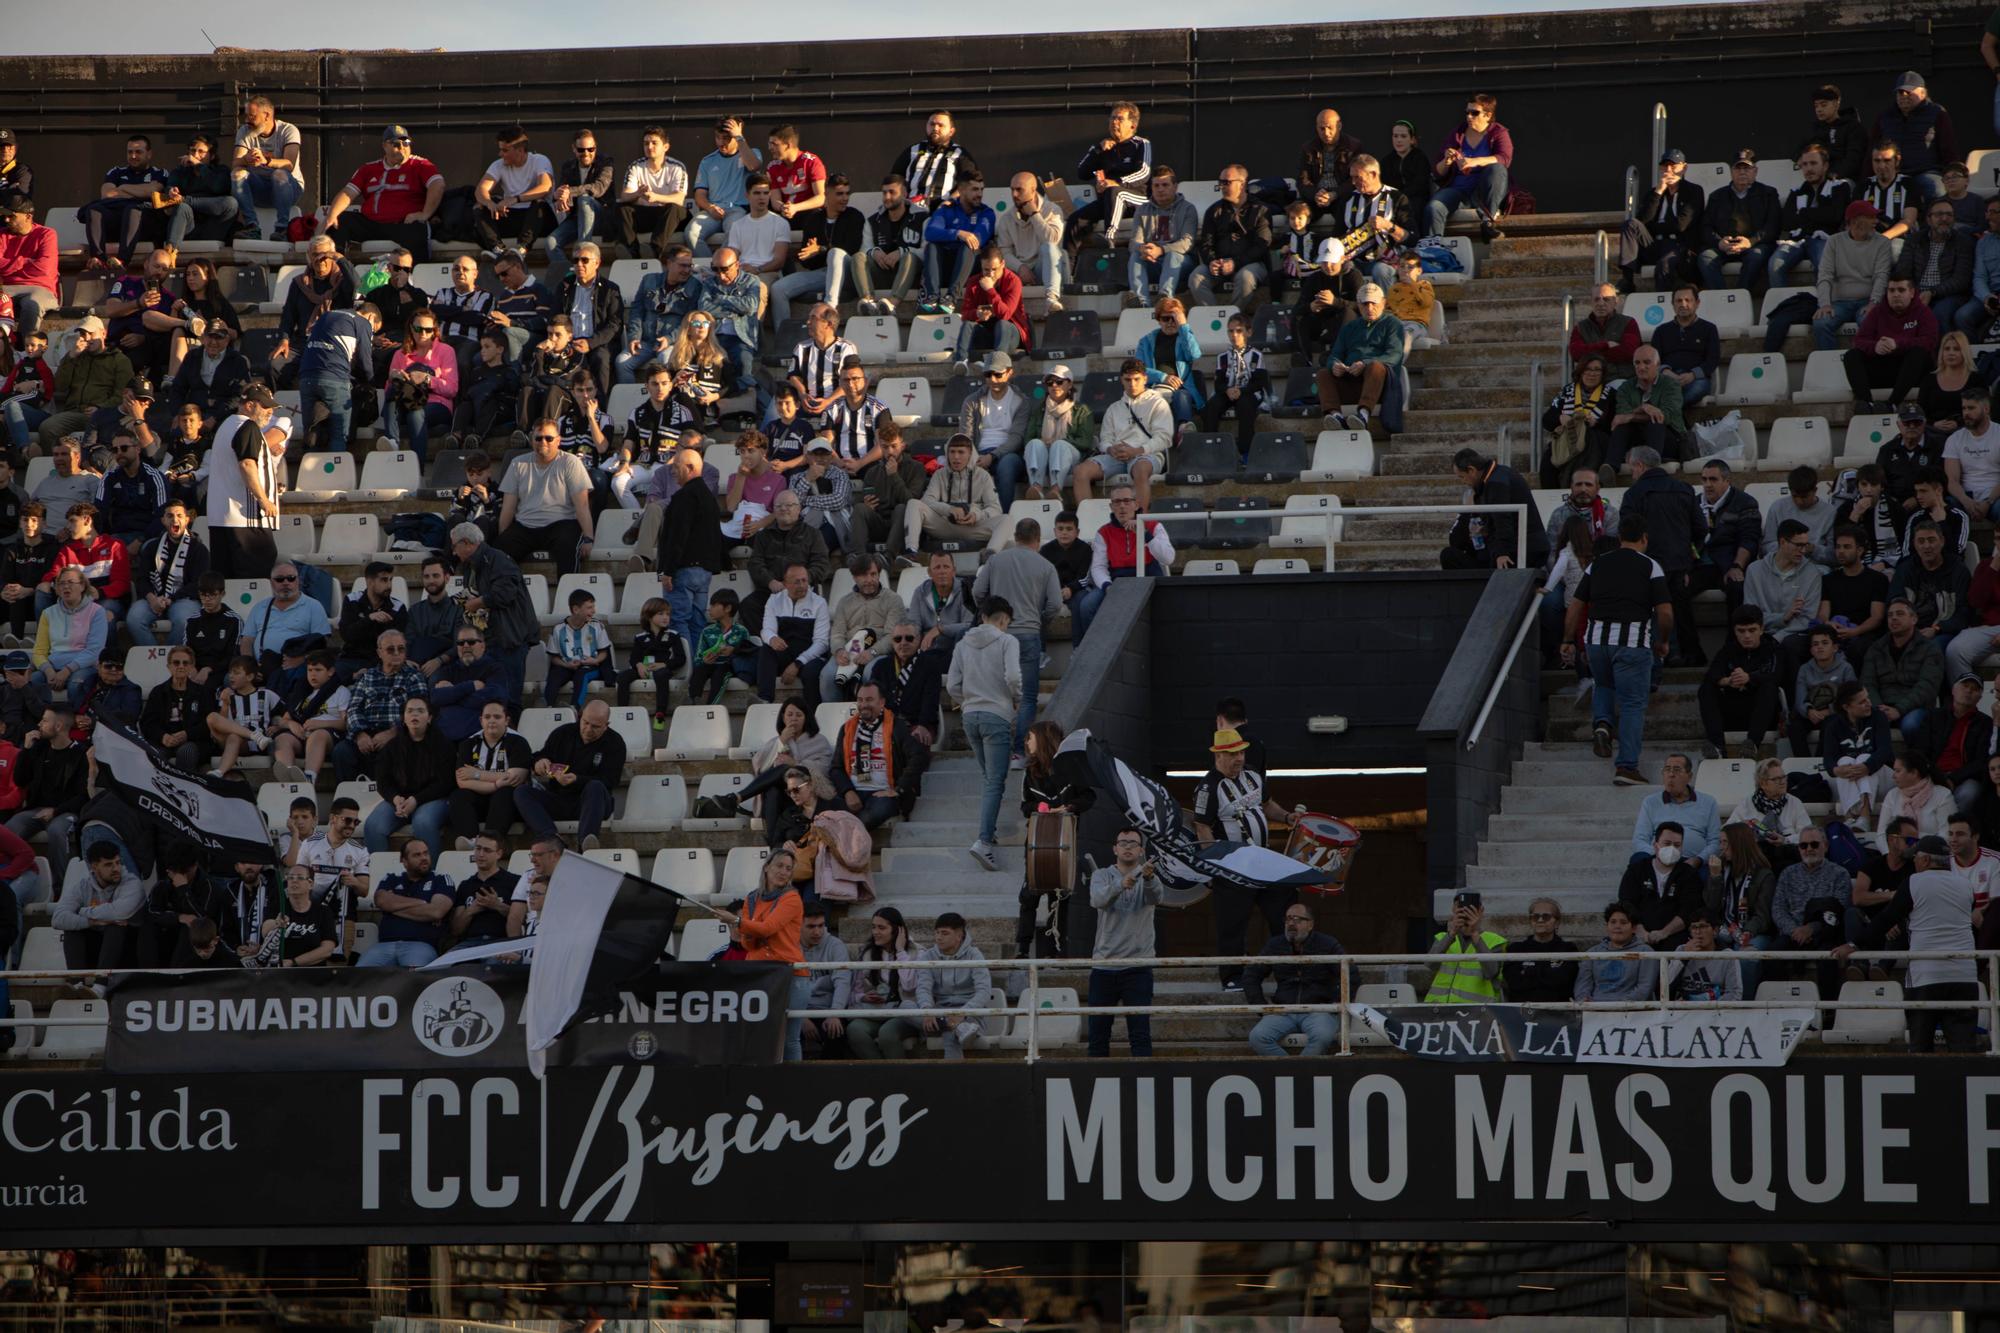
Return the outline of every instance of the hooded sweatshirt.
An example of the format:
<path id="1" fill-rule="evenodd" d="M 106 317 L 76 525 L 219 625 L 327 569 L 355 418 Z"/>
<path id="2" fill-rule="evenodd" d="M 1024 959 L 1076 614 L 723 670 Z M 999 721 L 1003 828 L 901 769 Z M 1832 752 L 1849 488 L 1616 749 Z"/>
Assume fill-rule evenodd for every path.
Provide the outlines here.
<path id="1" fill-rule="evenodd" d="M 970 941 L 968 935 L 953 954 L 945 955 L 936 945 L 923 950 L 917 961 L 952 961 L 955 967 L 917 969 L 917 1008 L 973 1008 L 991 984 L 991 976 L 982 952 Z"/>
<path id="2" fill-rule="evenodd" d="M 1019 640 L 988 622 L 982 622 L 967 632 L 954 650 L 946 684 L 947 692 L 966 714 L 982 711 L 1012 718 L 1018 710 L 1022 687 Z"/>
<path id="3" fill-rule="evenodd" d="M 1632 1001 L 1658 998 L 1658 963 L 1650 959 L 1631 960 L 1623 959 L 1592 960 L 1591 956 L 1616 953 L 1652 953 L 1651 947 L 1634 938 L 1624 946 L 1615 946 L 1607 935 L 1591 948 L 1579 968 L 1573 998 L 1578 1001 Z"/>
<path id="4" fill-rule="evenodd" d="M 1779 569 L 1774 556 L 1755 560 L 1747 569 L 1743 591 L 1744 604 L 1757 606 L 1763 613 L 1765 630 L 1777 638 L 1787 638 L 1808 629 L 1816 620 L 1821 597 L 1822 574 L 1819 566 L 1809 559 L 1800 559 L 1788 570 Z M 1792 614 L 1793 603 L 1802 599 L 1803 605 L 1796 615 Z M 1832 508 L 1823 501 L 1821 507 Z"/>

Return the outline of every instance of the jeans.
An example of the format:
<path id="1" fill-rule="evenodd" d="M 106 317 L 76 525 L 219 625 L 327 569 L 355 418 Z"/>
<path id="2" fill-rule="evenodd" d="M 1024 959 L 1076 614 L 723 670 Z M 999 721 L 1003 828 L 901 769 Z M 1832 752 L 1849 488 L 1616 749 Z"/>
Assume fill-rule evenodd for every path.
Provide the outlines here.
<path id="1" fill-rule="evenodd" d="M 1143 304 L 1150 305 L 1154 300 L 1174 294 L 1178 288 L 1181 274 L 1189 262 L 1188 254 L 1163 251 L 1158 260 L 1143 259 L 1135 245 L 1128 266 L 1128 286 Z M 1149 293 L 1148 282 L 1156 283 L 1156 289 Z"/>
<path id="2" fill-rule="evenodd" d="M 1696 370 L 1693 374 L 1693 379 L 1682 387 L 1684 406 L 1692 406 L 1700 402 L 1711 390 L 1711 384 L 1708 376 Z"/>
<path id="3" fill-rule="evenodd" d="M 780 278 L 770 286 L 770 299 L 774 325 L 781 324 L 792 315 L 792 301 L 805 296 L 820 297 L 827 291 L 829 273 L 827 268 L 803 269 Z"/>
<path id="4" fill-rule="evenodd" d="M 1027 285 L 1039 284 L 1045 286 L 1048 296 L 1059 299 L 1062 287 L 1068 276 L 1066 256 L 1057 242 L 1051 242 L 1042 246 L 1038 255 L 1033 261 L 1014 268 Z"/>
<path id="5" fill-rule="evenodd" d="M 260 168 L 232 172 L 234 197 L 238 206 L 239 225 L 246 230 L 255 230 L 258 220 L 257 207 L 261 204 L 274 208 L 276 227 L 283 228 L 289 219 L 303 191 L 302 180 L 295 171 Z"/>
<path id="6" fill-rule="evenodd" d="M 971 249 L 956 241 L 926 243 L 923 249 L 923 295 L 926 300 L 935 302 L 942 299 L 945 304 L 954 306 L 970 272 L 975 255 Z M 952 274 L 948 290 L 944 286 L 943 273 L 948 263 Z"/>
<path id="7" fill-rule="evenodd" d="M 1502 212 L 1508 189 L 1508 169 L 1498 162 L 1473 172 L 1474 179 L 1466 185 L 1448 185 L 1438 190 L 1425 207 L 1425 236 L 1443 236 L 1452 211 L 1462 202 L 1470 200 L 1488 216 L 1497 218 Z"/>
<path id="8" fill-rule="evenodd" d="M 417 968 L 434 961 L 438 955 L 434 945 L 420 941 L 383 941 L 367 949 L 358 960 L 357 965 L 363 967 L 392 967 Z"/>
<path id="9" fill-rule="evenodd" d="M 710 255 L 709 238 L 726 232 L 728 225 L 736 218 L 743 215 L 746 210 L 739 207 L 728 208 L 722 218 L 716 218 L 690 204 L 692 215 L 685 232 L 686 242 L 697 256 Z"/>
<path id="10" fill-rule="evenodd" d="M 420 468 L 426 463 L 428 442 L 431 432 L 446 433 L 451 427 L 451 410 L 434 400 L 426 402 L 421 410 L 409 411 L 392 406 L 386 415 L 385 430 L 387 438 L 397 443 L 400 447 L 416 454 Z"/>
<path id="11" fill-rule="evenodd" d="M 997 820 L 1009 771 L 1009 754 L 1013 727 L 1012 720 L 1003 715 L 976 709 L 963 714 L 963 727 L 984 781 L 981 799 L 978 841 L 989 847 L 995 846 L 997 837 Z"/>
<path id="12" fill-rule="evenodd" d="M 1235 304 L 1247 310 L 1252 294 L 1269 287 L 1268 267 L 1262 263 L 1241 263 L 1226 277 L 1214 277 L 1205 265 L 1195 264 L 1188 277 L 1188 288 L 1195 305 Z M 1379 264 L 1375 266 L 1377 274 L 1388 266 Z"/>
<path id="13" fill-rule="evenodd" d="M 804 976 L 794 976 L 790 987 L 788 1012 L 791 1016 L 787 1019 L 784 1056 L 786 1062 L 799 1062 L 803 1060 L 802 1037 L 804 1018 L 796 1016 L 802 1011 L 810 1007 L 813 987 L 813 976 L 809 974 Z"/>
<path id="14" fill-rule="evenodd" d="M 301 417 L 309 425 L 313 418 L 313 410 L 316 403 L 325 403 L 328 409 L 328 451 L 341 452 L 347 449 L 352 413 L 352 381 L 344 374 L 337 377 L 317 377 L 300 380 Z"/>
<path id="15" fill-rule="evenodd" d="M 30 284 L 0 284 L 0 290 L 13 299 L 17 334 L 22 336 L 39 329 L 44 304 L 53 305 L 59 304 L 56 294 L 43 287 Z"/>
<path id="16" fill-rule="evenodd" d="M 155 628 L 158 619 L 163 618 L 169 622 L 170 629 L 167 641 L 170 645 L 184 644 L 186 624 L 200 613 L 200 603 L 183 598 L 172 601 L 163 617 L 154 612 L 149 602 L 135 591 L 132 606 L 125 617 L 124 624 L 134 644 L 140 646 L 152 646 L 158 643 Z"/>
<path id="17" fill-rule="evenodd" d="M 597 198 L 582 194 L 573 194 L 571 211 L 563 215 L 555 228 L 546 239 L 553 265 L 563 262 L 574 244 L 593 238 L 601 206 Z"/>
<path id="18" fill-rule="evenodd" d="M 1010 320 L 996 320 L 989 322 L 969 322 L 961 325 L 956 344 L 956 358 L 962 361 L 972 361 L 976 352 L 987 350 L 1003 351 L 1012 354 L 1019 350 L 1021 342 L 1019 330 Z"/>
<path id="19" fill-rule="evenodd" d="M 1995 639 L 2000 637 L 2000 627 L 1981 625 L 1962 630 L 1952 637 L 1945 647 L 1947 679 L 1955 681 L 1961 676 L 1970 673 L 1976 674 L 1981 664 L 1998 649 L 1994 646 Z"/>
<path id="20" fill-rule="evenodd" d="M 1920 735 L 1929 709 L 1913 709 L 1902 714 L 1901 718 L 1893 724 L 1903 741 L 1908 744 L 1914 744 Z"/>
<path id="21" fill-rule="evenodd" d="M 992 462 L 991 473 L 1003 516 L 1010 507 L 1026 474 L 1026 461 L 1022 453 L 1016 453 L 999 455 Z"/>
<path id="22" fill-rule="evenodd" d="M 1339 1017 L 1333 1013 L 1318 1012 L 1303 1014 L 1277 1014 L 1264 1016 L 1253 1026 L 1248 1039 L 1256 1054 L 1267 1057 L 1283 1055 L 1282 1039 L 1290 1034 L 1303 1032 L 1307 1038 L 1304 1054 L 1310 1056 L 1323 1055 L 1339 1041 Z"/>
<path id="23" fill-rule="evenodd" d="M 25 449 L 33 440 L 33 433 L 49 419 L 50 413 L 39 408 L 16 401 L 9 401 L 4 408 L 4 416 L 10 444 L 16 450 Z"/>
<path id="24" fill-rule="evenodd" d="M 424 842 L 435 857 L 441 850 L 440 839 L 449 807 L 447 800 L 439 799 L 419 804 L 408 819 L 396 814 L 391 801 L 384 799 L 371 811 L 363 826 L 363 844 L 371 853 L 388 850 L 391 834 L 406 823 L 410 826 L 412 837 Z"/>
<path id="25" fill-rule="evenodd" d="M 1827 238 L 1820 234 L 1799 240 L 1783 240 L 1778 242 L 1770 258 L 1767 271 L 1768 286 L 1782 286 L 1788 283 L 1791 272 L 1802 261 L 1810 262 L 1817 271 Z"/>
<path id="26" fill-rule="evenodd" d="M 1081 459 L 1075 447 L 1063 439 L 1050 444 L 1037 438 L 1028 440 L 1024 447 L 1024 464 L 1028 481 L 1035 486 L 1053 486 L 1066 490 L 1069 484 L 1071 471 Z"/>
<path id="27" fill-rule="evenodd" d="M 196 219 L 233 219 L 239 216 L 240 206 L 237 200 L 229 196 L 185 198 L 169 212 L 167 241 L 178 247 L 196 227 Z"/>
<path id="28" fill-rule="evenodd" d="M 1143 1007 L 1152 1005 L 1154 993 L 1153 969 L 1142 967 L 1120 968 L 1092 968 L 1088 977 L 1088 1005 L 1094 1009 L 1113 1010 L 1126 1005 Z M 1093 1057 L 1108 1057 L 1115 1014 L 1093 1014 L 1087 1017 L 1088 1054 Z M 1142 1058 L 1152 1055 L 1150 1014 L 1129 1014 L 1124 1017 L 1132 1056 Z"/>
<path id="29" fill-rule="evenodd" d="M 1010 630 L 1020 648 L 1020 668 L 1022 696 L 1013 734 L 1011 752 L 1016 755 L 1024 754 L 1025 738 L 1028 730 L 1035 720 L 1044 647 L 1039 631 Z"/>
<path id="30" fill-rule="evenodd" d="M 877 284 L 888 283 L 885 299 L 893 305 L 900 302 L 917 279 L 920 267 L 920 257 L 917 251 L 905 248 L 894 252 L 894 264 L 887 269 L 878 267 L 870 253 L 862 252 L 852 270 L 857 294 L 864 300 L 876 299 Z"/>
<path id="31" fill-rule="evenodd" d="M 47 896 L 58 894 L 65 881 L 67 869 L 72 858 L 70 849 L 71 837 L 76 827 L 76 816 L 72 814 L 59 814 L 45 823 L 29 811 L 20 811 L 6 821 L 6 827 L 25 841 L 31 841 L 35 835 L 47 830 L 47 854 L 53 887 Z M 21 900 L 24 905 L 35 900 L 24 896 Z"/>
<path id="32" fill-rule="evenodd" d="M 1618 768 L 1636 769 L 1639 760 L 1651 683 L 1653 652 L 1646 648 L 1590 644 L 1587 651 L 1593 682 L 1593 722 L 1611 723 L 1615 708 L 1617 745 L 1615 763 Z"/>
<path id="33" fill-rule="evenodd" d="M 698 639 L 701 628 L 705 625 L 709 590 L 713 576 L 710 570 L 696 566 L 670 571 L 674 584 L 672 591 L 666 593 L 673 630 L 684 638 L 691 647 Z"/>
<path id="34" fill-rule="evenodd" d="M 596 834 L 613 809 L 613 796 L 601 781 L 587 779 L 568 788 L 546 789 L 529 784 L 516 789 L 516 809 L 529 831 L 537 837 L 557 837 L 556 820 L 574 817 L 578 823 L 577 837 L 579 844 L 584 839 Z M 574 794 L 577 786 L 583 787 L 581 793 Z"/>
<path id="35" fill-rule="evenodd" d="M 1759 284 L 1768 272 L 1772 251 L 1769 245 L 1757 244 L 1733 255 L 1725 255 L 1715 248 L 1702 249 L 1697 258 L 1697 267 L 1705 289 L 1721 289 L 1728 285 L 1722 266 L 1732 261 L 1739 262 L 1741 266 L 1734 285 L 1739 288 L 1749 288 Z"/>
<path id="36" fill-rule="evenodd" d="M 1840 346 L 1839 331 L 1843 324 L 1856 320 L 1868 303 L 1865 299 L 1840 299 L 1832 302 L 1830 316 L 1813 319 L 1811 327 L 1814 346 L 1819 350 L 1834 350 Z"/>

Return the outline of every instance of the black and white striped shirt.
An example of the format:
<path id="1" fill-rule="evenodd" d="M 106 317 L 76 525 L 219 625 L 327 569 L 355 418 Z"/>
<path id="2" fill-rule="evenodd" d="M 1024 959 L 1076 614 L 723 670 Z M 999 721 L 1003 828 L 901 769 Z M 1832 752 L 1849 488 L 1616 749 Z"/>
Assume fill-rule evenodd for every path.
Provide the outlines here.
<path id="1" fill-rule="evenodd" d="M 1871 204 L 1878 210 L 1877 229 L 1884 230 L 1904 221 L 1904 212 L 1912 203 L 1909 180 L 1904 176 L 1898 175 L 1886 186 L 1871 177 L 1861 188 L 1858 198 Z"/>
<path id="2" fill-rule="evenodd" d="M 1219 390 L 1235 389 L 1247 390 L 1255 377 L 1263 368 L 1263 354 L 1261 350 L 1247 346 L 1240 351 L 1232 347 L 1224 349 L 1218 356 L 1216 373 Z"/>
<path id="3" fill-rule="evenodd" d="M 1619 648 L 1626 647 L 1651 648 L 1656 608 L 1671 598 L 1662 566 L 1640 550 L 1622 546 L 1595 559 L 1572 596 L 1588 604 L 1591 613 L 1585 639 L 1588 644 Z"/>
<path id="4" fill-rule="evenodd" d="M 1394 223 L 1400 197 L 1393 187 L 1385 185 L 1372 197 L 1355 192 L 1348 195 L 1342 205 L 1342 233 L 1346 234 L 1371 223 L 1375 217 L 1387 217 Z M 1361 248 L 1376 248 L 1385 244 L 1392 249 L 1395 243 L 1394 236 L 1374 236 Z"/>
<path id="5" fill-rule="evenodd" d="M 892 174 L 901 174 L 907 182 L 909 199 L 919 203 L 938 203 L 949 200 L 958 177 L 975 164 L 956 141 L 941 148 L 922 142 L 911 145 L 900 158 Z"/>
<path id="6" fill-rule="evenodd" d="M 1195 791 L 1194 817 L 1196 821 L 1214 831 L 1220 839 L 1263 847 L 1268 833 L 1268 820 L 1264 810 L 1266 800 L 1264 775 L 1246 766 L 1237 777 L 1226 778 L 1213 768 L 1201 781 Z"/>
<path id="7" fill-rule="evenodd" d="M 841 367 L 848 357 L 859 357 L 858 349 L 850 341 L 836 337 L 822 348 L 809 337 L 801 341 L 793 348 L 791 375 L 803 383 L 808 396 L 822 398 L 839 392 Z"/>
<path id="8" fill-rule="evenodd" d="M 878 420 L 888 410 L 882 401 L 870 394 L 856 407 L 845 395 L 835 400 L 824 415 L 824 425 L 832 430 L 835 456 L 842 459 L 858 459 L 865 456 L 875 445 Z"/>

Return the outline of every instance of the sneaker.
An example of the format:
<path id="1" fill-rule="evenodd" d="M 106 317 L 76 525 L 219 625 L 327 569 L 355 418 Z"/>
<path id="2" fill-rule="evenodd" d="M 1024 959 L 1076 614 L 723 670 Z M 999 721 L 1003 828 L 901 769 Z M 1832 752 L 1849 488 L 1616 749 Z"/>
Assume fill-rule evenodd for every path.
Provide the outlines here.
<path id="1" fill-rule="evenodd" d="M 1357 409 L 1358 428 L 1364 431 L 1369 430 L 1370 418 L 1370 411 L 1364 407 Z"/>
<path id="2" fill-rule="evenodd" d="M 286 243 L 290 240 L 286 226 L 273 227 L 268 239 L 273 242 Z"/>
<path id="3" fill-rule="evenodd" d="M 1128 290 L 1121 295 L 1121 309 L 1135 309 L 1144 308 L 1147 303 L 1142 295 L 1136 292 Z"/>
<path id="4" fill-rule="evenodd" d="M 460 836 L 455 839 L 455 850 L 463 852 L 470 852 L 474 847 L 473 839 L 464 836 Z"/>
<path id="5" fill-rule="evenodd" d="M 1706 759 L 1719 759 L 1724 757 L 1722 748 L 1712 743 L 1704 743 L 1702 756 Z"/>
<path id="6" fill-rule="evenodd" d="M 1051 294 L 1046 297 L 1046 313 L 1062 313 L 1064 309 L 1060 296 L 1055 294 Z"/>
<path id="7" fill-rule="evenodd" d="M 479 257 L 483 260 L 490 263 L 498 259 L 498 252 L 490 248 L 488 249 L 482 249 L 479 253 Z"/>
<path id="8" fill-rule="evenodd" d="M 635 555 L 626 560 L 626 571 L 627 575 L 644 573 L 648 570 L 644 556 Z"/>
<path id="9" fill-rule="evenodd" d="M 510 444 L 516 447 L 526 447 L 529 442 L 528 434 L 523 430 L 516 430 L 511 433 Z"/>
<path id="10" fill-rule="evenodd" d="M 1601 489 L 1610 489 L 1615 488 L 1617 481 L 1617 474 L 1616 470 L 1607 465 L 1598 467 L 1598 476 Z"/>
<path id="11" fill-rule="evenodd" d="M 1016 753 L 1011 755 L 1010 754 L 1009 765 L 1010 770 L 1022 770 L 1025 766 L 1025 758 L 1023 754 Z"/>
<path id="12" fill-rule="evenodd" d="M 963 375 L 970 374 L 972 369 L 970 361 L 963 359 L 957 359 L 952 364 L 952 370 L 954 374 Z"/>
<path id="13" fill-rule="evenodd" d="M 1614 771 L 1613 785 L 1624 787 L 1629 786 L 1642 786 L 1647 785 L 1647 778 L 1634 768 L 1619 767 Z"/>
<path id="14" fill-rule="evenodd" d="M 1226 993 L 1239 993 L 1244 989 L 1240 978 L 1232 978 L 1221 982 L 1221 990 Z"/>
<path id="15" fill-rule="evenodd" d="M 998 872 L 1000 868 L 994 853 L 994 849 L 983 841 L 975 841 L 968 850 L 969 855 L 983 868 L 990 872 Z"/>
<path id="16" fill-rule="evenodd" d="M 919 552 L 905 551 L 895 557 L 894 566 L 899 571 L 905 568 L 926 568 L 926 562 Z"/>
<path id="17" fill-rule="evenodd" d="M 600 845 L 600 837 L 594 833 L 584 837 L 581 844 L 582 850 L 586 852 L 597 849 Z"/>
<path id="18" fill-rule="evenodd" d="M 261 728 L 249 728 L 248 740 L 255 753 L 261 753 L 269 747 L 269 737 Z"/>
<path id="19" fill-rule="evenodd" d="M 1612 758 L 1613 737 L 1609 723 L 1599 721 L 1593 724 L 1592 738 L 1593 752 L 1599 758 Z"/>
<path id="20" fill-rule="evenodd" d="M 1333 411 L 1325 414 L 1323 420 L 1328 427 L 1339 430 L 1346 430 L 1350 429 L 1348 420 L 1343 412 Z"/>

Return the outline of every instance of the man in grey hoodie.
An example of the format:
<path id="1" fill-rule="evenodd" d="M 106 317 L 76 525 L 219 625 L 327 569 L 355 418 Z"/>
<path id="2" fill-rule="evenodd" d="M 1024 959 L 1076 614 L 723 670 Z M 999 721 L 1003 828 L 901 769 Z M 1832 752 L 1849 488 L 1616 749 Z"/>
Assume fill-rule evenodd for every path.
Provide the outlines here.
<path id="1" fill-rule="evenodd" d="M 1613 901 L 1604 911 L 1606 936 L 1589 950 L 1579 967 L 1573 998 L 1578 1003 L 1650 1000 L 1658 997 L 1658 963 L 1649 959 L 1595 959 L 1596 955 L 1653 952 L 1651 946 L 1635 938 L 1636 910 L 1625 901 Z"/>
<path id="2" fill-rule="evenodd" d="M 1045 625 L 1063 610 L 1061 579 L 1053 564 L 1040 553 L 1040 526 L 1034 518 L 1022 518 L 1014 527 L 1015 544 L 995 553 L 981 568 L 974 584 L 974 600 L 982 603 L 990 596 L 1002 597 L 1014 610 L 1009 631 L 1020 644 L 1022 680 L 1021 700 L 1011 740 L 1010 767 L 1023 767 L 1025 737 L 1036 716 Z"/>
<path id="3" fill-rule="evenodd" d="M 978 837 L 968 850 L 973 859 L 990 872 L 1000 869 L 995 854 L 998 814 L 1009 769 L 1011 739 L 1022 692 L 1022 644 L 1008 632 L 1013 610 L 1007 601 L 995 595 L 981 603 L 983 622 L 966 633 L 954 650 L 945 688 L 954 705 L 963 710 L 963 726 L 984 781 Z"/>
<path id="4" fill-rule="evenodd" d="M 1164 885 L 1145 856 L 1143 837 L 1136 826 L 1120 831 L 1113 843 L 1114 864 L 1094 871 L 1088 886 L 1090 902 L 1097 914 L 1088 992 L 1090 1007 L 1107 1011 L 1088 1018 L 1088 1053 L 1093 1057 L 1108 1057 L 1114 1019 L 1110 1011 L 1125 1005 L 1144 1007 L 1153 1004 L 1153 968 L 1130 965 L 1126 960 L 1155 956 L 1154 910 L 1162 899 Z M 1149 1014 L 1126 1015 L 1127 1037 L 1133 1057 L 1149 1057 L 1152 1053 Z"/>
<path id="5" fill-rule="evenodd" d="M 1136 210 L 1129 252 L 1128 276 L 1130 289 L 1122 303 L 1128 308 L 1151 307 L 1159 298 L 1174 295 L 1189 264 L 1201 219 L 1193 203 L 1179 193 L 1177 174 L 1168 166 L 1154 166 L 1149 184 L 1149 199 Z"/>
<path id="6" fill-rule="evenodd" d="M 1813 543 L 1807 555 L 1817 565 L 1828 570 L 1837 564 L 1832 548 L 1833 532 L 1839 520 L 1838 506 L 1819 495 L 1819 474 L 1809 465 L 1800 464 L 1787 474 L 1786 493 L 1772 500 L 1765 513 L 1761 554 L 1768 557 L 1777 549 L 1779 524 L 1793 519 L 1806 527 Z M 1816 604 L 1808 610 L 1816 611 Z"/>
<path id="7" fill-rule="evenodd" d="M 63 891 L 52 912 L 52 923 L 61 934 L 67 969 L 114 968 L 126 965 L 134 939 L 134 926 L 144 907 L 146 894 L 139 880 L 126 869 L 117 845 L 106 840 L 90 844 L 82 863 L 71 863 Z"/>
<path id="8" fill-rule="evenodd" d="M 958 1009 L 977 1008 L 992 983 L 983 953 L 968 940 L 966 922 L 960 914 L 948 911 L 937 916 L 934 932 L 935 945 L 919 954 L 919 961 L 950 961 L 954 967 L 917 969 L 918 1009 L 947 1008 Z M 923 1018 L 924 1034 L 942 1037 L 945 1060 L 963 1059 L 965 1050 L 984 1045 L 985 1017 L 948 1015 Z"/>
<path id="9" fill-rule="evenodd" d="M 1771 553 L 1752 563 L 1746 573 L 1743 592 L 1744 604 L 1761 610 L 1764 628 L 1786 653 L 1785 664 L 1795 670 L 1805 654 L 1803 634 L 1815 622 L 1821 599 L 1822 573 L 1812 559 L 1813 537 L 1806 525 L 1798 519 L 1785 519 L 1776 528 L 1776 544 Z"/>

